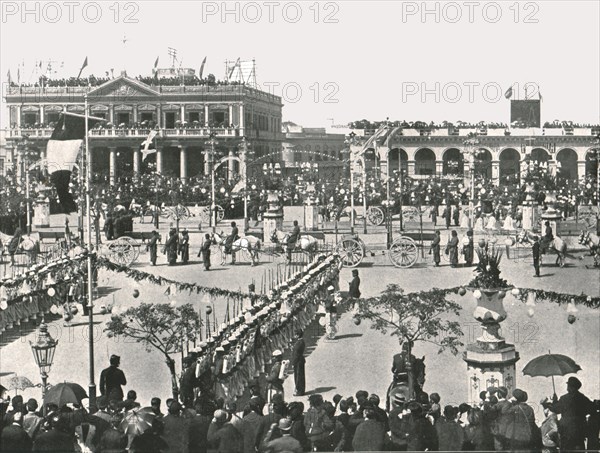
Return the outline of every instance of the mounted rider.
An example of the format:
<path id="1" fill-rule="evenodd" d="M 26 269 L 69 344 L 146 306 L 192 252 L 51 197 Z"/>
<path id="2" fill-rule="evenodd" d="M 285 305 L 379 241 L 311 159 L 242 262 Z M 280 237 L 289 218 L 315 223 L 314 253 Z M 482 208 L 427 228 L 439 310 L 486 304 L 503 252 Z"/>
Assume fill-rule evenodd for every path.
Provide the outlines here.
<path id="1" fill-rule="evenodd" d="M 393 383 L 404 382 L 408 382 L 408 377 L 409 373 L 414 374 L 414 366 L 416 362 L 416 358 L 410 351 L 412 348 L 412 342 L 407 342 L 402 343 L 402 352 L 394 355 L 393 360 L 392 368 L 391 370 L 393 374 Z"/>
<path id="2" fill-rule="evenodd" d="M 544 226 L 545 224 L 545 233 L 541 241 L 541 247 L 544 252 L 547 251 L 550 245 L 554 239 L 553 232 L 552 228 L 549 221 L 545 221 Z"/>
<path id="3" fill-rule="evenodd" d="M 286 245 L 287 247 L 287 258 L 288 262 L 291 262 L 292 256 L 292 252 L 295 247 L 298 240 L 300 239 L 301 231 L 297 220 L 294 220 L 293 223 L 294 226 L 292 231 L 288 237 Z"/>
<path id="4" fill-rule="evenodd" d="M 231 224 L 232 229 L 230 234 L 225 241 L 225 253 L 228 254 L 232 254 L 232 245 L 235 241 L 239 239 L 239 231 L 236 225 L 236 222 L 232 221 Z"/>

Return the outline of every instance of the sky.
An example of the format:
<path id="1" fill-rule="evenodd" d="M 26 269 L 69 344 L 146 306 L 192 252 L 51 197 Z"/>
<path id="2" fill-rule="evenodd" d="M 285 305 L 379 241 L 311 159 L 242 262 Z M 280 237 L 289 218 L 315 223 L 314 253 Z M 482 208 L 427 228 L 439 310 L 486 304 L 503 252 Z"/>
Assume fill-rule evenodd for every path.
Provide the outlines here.
<path id="1" fill-rule="evenodd" d="M 169 67 L 168 47 L 175 48 L 183 66 L 198 70 L 204 57 L 208 58 L 205 71 L 223 79 L 225 75 L 225 60 L 255 60 L 257 81 L 262 88 L 283 97 L 283 119 L 309 127 L 330 127 L 361 119 L 421 121 L 509 122 L 510 104 L 503 94 L 513 85 L 513 96 L 524 99 L 527 84 L 529 98 L 542 97 L 542 121 L 567 120 L 583 123 L 600 123 L 600 1 L 514 1 L 482 2 L 330 1 L 198 2 L 186 1 L 86 2 L 2 2 L 2 21 L 0 25 L 0 79 L 6 84 L 8 70 L 15 81 L 18 69 L 24 82 L 32 81 L 35 61 L 56 61 L 57 77 L 76 76 L 86 56 L 89 64 L 82 74 L 102 76 L 112 68 L 117 76 L 123 68 L 130 75 L 150 75 L 157 56 L 161 67 Z M 0 123 L 7 127 L 5 104 L 1 104 Z"/>

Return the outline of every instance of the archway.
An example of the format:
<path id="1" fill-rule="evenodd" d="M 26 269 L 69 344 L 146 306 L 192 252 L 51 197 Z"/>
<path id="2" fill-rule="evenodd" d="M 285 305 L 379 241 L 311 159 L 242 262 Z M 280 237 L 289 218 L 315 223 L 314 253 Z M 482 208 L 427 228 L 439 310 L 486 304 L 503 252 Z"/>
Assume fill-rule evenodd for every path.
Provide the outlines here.
<path id="1" fill-rule="evenodd" d="M 561 149 L 557 154 L 557 177 L 558 177 L 564 180 L 577 180 L 577 154 L 574 150 L 569 148 Z"/>
<path id="2" fill-rule="evenodd" d="M 403 174 L 407 174 L 408 166 L 408 156 L 405 150 L 397 148 L 392 148 L 394 149 L 390 149 L 388 157 L 390 172 L 391 175 L 395 171 L 402 170 Z"/>
<path id="3" fill-rule="evenodd" d="M 595 180 L 597 177 L 598 165 L 598 161 L 595 157 L 594 151 L 589 150 L 586 154 L 586 172 L 585 176 L 591 178 Z"/>
<path id="4" fill-rule="evenodd" d="M 519 175 L 520 169 L 520 153 L 516 149 L 512 148 L 508 148 L 503 150 L 500 154 L 499 159 L 500 165 L 500 181 L 506 181 Z"/>
<path id="5" fill-rule="evenodd" d="M 452 148 L 445 151 L 443 157 L 443 175 L 464 175 L 464 158 L 462 153 L 456 148 Z"/>
<path id="6" fill-rule="evenodd" d="M 436 165 L 435 163 L 436 161 L 435 153 L 430 149 L 426 148 L 422 148 L 417 151 L 415 155 L 415 175 L 435 175 Z"/>
<path id="7" fill-rule="evenodd" d="M 476 157 L 475 164 L 475 174 L 484 178 L 488 179 L 492 179 L 492 155 L 490 151 L 482 148 L 479 152 Z"/>
<path id="8" fill-rule="evenodd" d="M 535 148 L 531 151 L 530 156 L 530 161 L 539 162 L 548 162 L 550 158 L 549 154 L 545 149 L 541 148 Z"/>

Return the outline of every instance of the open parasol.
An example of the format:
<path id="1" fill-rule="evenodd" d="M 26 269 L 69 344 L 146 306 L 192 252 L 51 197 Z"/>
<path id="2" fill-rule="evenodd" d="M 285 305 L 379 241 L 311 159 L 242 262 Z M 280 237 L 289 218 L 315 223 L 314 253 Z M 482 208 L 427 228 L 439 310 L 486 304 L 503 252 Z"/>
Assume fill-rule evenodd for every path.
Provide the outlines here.
<path id="1" fill-rule="evenodd" d="M 134 436 L 141 434 L 151 427 L 156 416 L 151 407 L 140 408 L 132 409 L 125 413 L 124 417 L 120 424 L 120 428 L 125 434 Z"/>
<path id="2" fill-rule="evenodd" d="M 65 383 L 61 383 L 51 387 L 46 393 L 44 397 L 44 403 L 53 403 L 60 407 L 66 404 L 72 403 L 75 404 L 80 404 L 82 399 L 88 398 L 88 396 L 84 389 L 79 384 L 66 382 Z"/>
<path id="3" fill-rule="evenodd" d="M 554 394 L 556 394 L 554 379 L 554 376 L 563 376 L 569 374 L 577 373 L 581 368 L 574 360 L 564 355 L 558 354 L 551 354 L 549 350 L 548 354 L 538 357 L 530 361 L 523 369 L 523 374 L 535 377 L 539 376 L 548 377 L 552 377 L 552 379 Z"/>
<path id="4" fill-rule="evenodd" d="M 36 386 L 27 378 L 23 376 L 19 376 L 15 375 L 10 378 L 6 381 L 7 388 L 8 390 L 23 391 L 28 388 L 32 388 Z"/>

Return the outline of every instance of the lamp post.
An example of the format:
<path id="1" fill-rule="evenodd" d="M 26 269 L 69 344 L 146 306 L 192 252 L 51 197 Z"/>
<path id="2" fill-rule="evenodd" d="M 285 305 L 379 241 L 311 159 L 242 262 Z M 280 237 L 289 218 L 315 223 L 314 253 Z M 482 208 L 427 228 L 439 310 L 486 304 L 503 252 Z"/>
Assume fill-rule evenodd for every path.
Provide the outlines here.
<path id="1" fill-rule="evenodd" d="M 351 216 L 350 226 L 351 234 L 354 234 L 355 213 L 354 210 L 354 165 L 355 163 L 353 157 L 352 145 L 356 145 L 356 134 L 353 132 L 351 132 L 345 142 L 348 147 L 349 151 L 350 173 L 350 199 L 351 207 L 350 218 Z"/>
<path id="2" fill-rule="evenodd" d="M 207 143 L 210 147 L 211 152 L 210 157 L 211 179 L 211 225 L 214 234 L 216 231 L 216 218 L 217 220 L 216 211 L 215 188 L 215 146 L 219 143 L 215 140 L 216 134 L 215 132 L 211 132 L 209 136 L 210 139 Z"/>
<path id="3" fill-rule="evenodd" d="M 477 145 L 479 145 L 479 141 L 476 133 L 470 133 L 467 140 L 465 140 L 464 145 L 469 147 L 469 150 L 463 151 L 463 155 L 466 154 L 469 156 L 470 170 L 470 186 L 469 209 L 469 221 L 468 223 L 469 229 L 473 229 L 474 209 L 474 187 L 475 165 L 475 158 L 479 151 Z"/>
<path id="4" fill-rule="evenodd" d="M 248 154 L 248 149 L 252 144 L 246 140 L 246 137 L 242 137 L 242 140 L 238 147 L 240 151 L 240 171 L 243 165 L 243 170 L 242 177 L 244 181 L 244 191 L 243 189 L 244 197 L 244 231 L 247 231 L 248 227 L 248 206 L 247 183 L 247 173 L 246 162 Z"/>
<path id="5" fill-rule="evenodd" d="M 55 351 L 59 340 L 54 340 L 48 332 L 48 328 L 43 319 L 39 327 L 39 331 L 35 342 L 29 341 L 36 364 L 39 368 L 42 381 L 42 401 L 44 397 L 47 389 L 47 385 L 48 374 L 52 365 Z M 45 416 L 45 403 L 43 409 Z"/>

